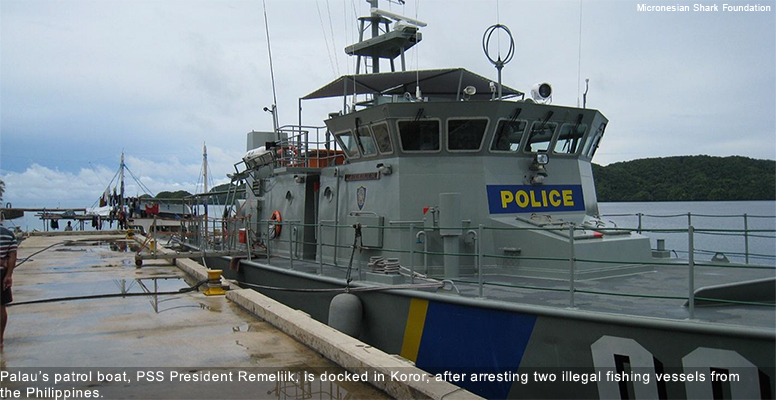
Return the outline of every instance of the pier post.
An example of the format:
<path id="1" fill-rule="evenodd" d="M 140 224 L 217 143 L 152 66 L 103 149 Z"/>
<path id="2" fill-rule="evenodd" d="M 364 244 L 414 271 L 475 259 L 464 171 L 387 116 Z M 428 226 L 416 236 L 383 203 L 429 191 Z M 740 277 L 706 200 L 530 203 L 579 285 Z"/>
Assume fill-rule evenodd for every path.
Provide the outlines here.
<path id="1" fill-rule="evenodd" d="M 689 256 L 688 260 L 689 272 L 689 291 L 688 295 L 689 301 L 689 318 L 694 320 L 694 307 L 695 309 L 694 300 L 694 268 L 695 264 L 694 259 L 694 228 L 691 224 L 688 228 L 688 252 Z"/>
<path id="2" fill-rule="evenodd" d="M 574 296 L 575 288 L 575 250 L 574 231 L 575 227 L 571 224 L 569 227 L 569 269 L 570 276 L 569 285 L 569 305 L 571 308 L 575 308 L 575 300 Z"/>
<path id="3" fill-rule="evenodd" d="M 745 259 L 745 263 L 749 265 L 749 243 L 748 222 L 748 216 L 746 212 L 744 215 L 744 229 Z"/>

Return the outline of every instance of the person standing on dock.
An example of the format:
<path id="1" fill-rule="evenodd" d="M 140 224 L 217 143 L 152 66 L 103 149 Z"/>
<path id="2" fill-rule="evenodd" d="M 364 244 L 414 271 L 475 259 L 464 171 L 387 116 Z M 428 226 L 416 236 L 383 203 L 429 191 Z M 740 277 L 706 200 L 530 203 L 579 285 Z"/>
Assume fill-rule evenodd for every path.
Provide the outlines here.
<path id="1" fill-rule="evenodd" d="M 7 324 L 8 316 L 5 306 L 13 301 L 11 291 L 13 271 L 16 265 L 17 250 L 18 246 L 15 239 L 14 233 L 4 227 L 0 226 L 0 349 L 3 349 L 4 332 Z"/>

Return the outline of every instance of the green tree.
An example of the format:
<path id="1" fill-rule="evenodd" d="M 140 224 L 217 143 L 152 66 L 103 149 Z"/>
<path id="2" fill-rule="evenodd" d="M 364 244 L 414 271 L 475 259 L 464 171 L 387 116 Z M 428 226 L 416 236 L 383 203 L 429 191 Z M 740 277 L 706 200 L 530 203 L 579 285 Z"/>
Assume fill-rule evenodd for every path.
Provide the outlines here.
<path id="1" fill-rule="evenodd" d="M 700 155 L 662 158 L 642 159 L 616 163 L 605 166 L 592 165 L 598 200 L 606 202 L 631 201 L 691 201 L 760 200 L 776 200 L 776 160 L 758 160 L 740 156 L 718 157 Z"/>

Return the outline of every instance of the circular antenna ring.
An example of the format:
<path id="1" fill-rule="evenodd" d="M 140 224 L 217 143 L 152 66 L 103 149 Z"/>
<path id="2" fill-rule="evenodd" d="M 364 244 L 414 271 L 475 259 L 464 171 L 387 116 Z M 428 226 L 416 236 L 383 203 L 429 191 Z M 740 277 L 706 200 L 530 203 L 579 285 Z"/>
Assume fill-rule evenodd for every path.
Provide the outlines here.
<path id="1" fill-rule="evenodd" d="M 493 64 L 498 68 L 503 67 L 506 63 L 510 62 L 514 55 L 515 46 L 513 37 L 510 30 L 506 25 L 499 24 L 495 24 L 486 29 L 483 35 L 483 50 L 486 56 L 492 64 Z M 492 35 L 498 30 L 502 30 L 507 34 L 509 41 L 509 49 L 502 60 L 500 52 L 495 60 L 490 54 L 488 48 Z"/>

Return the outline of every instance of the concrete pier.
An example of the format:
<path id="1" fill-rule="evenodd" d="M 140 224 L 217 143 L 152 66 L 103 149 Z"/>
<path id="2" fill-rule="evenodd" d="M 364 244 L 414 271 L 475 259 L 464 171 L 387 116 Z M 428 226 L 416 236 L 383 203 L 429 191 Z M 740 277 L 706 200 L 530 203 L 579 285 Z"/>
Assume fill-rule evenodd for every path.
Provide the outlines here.
<path id="1" fill-rule="evenodd" d="M 139 371 L 161 372 L 168 379 L 173 372 L 195 374 L 210 370 L 267 374 L 282 373 L 299 377 L 306 372 L 343 374 L 344 369 L 265 322 L 250 314 L 224 296 L 206 296 L 197 291 L 171 295 L 102 298 L 86 300 L 62 300 L 48 303 L 22 304 L 35 300 L 108 294 L 176 291 L 196 283 L 185 272 L 163 260 L 147 260 L 141 269 L 134 266 L 134 250 L 137 243 L 120 235 L 94 235 L 82 236 L 70 234 L 66 236 L 35 236 L 22 241 L 18 253 L 20 261 L 30 256 L 14 273 L 14 304 L 9 309 L 9 323 L 5 336 L 5 347 L 0 356 L 0 370 L 45 373 L 93 372 L 95 368 L 116 373 L 127 372 L 129 381 L 113 382 L 90 376 L 88 381 L 69 382 L 60 388 L 79 390 L 98 390 L 103 398 L 306 398 L 312 395 L 316 398 L 388 398 L 384 393 L 363 382 L 295 382 L 287 379 L 282 382 L 260 382 L 199 385 L 184 381 L 149 382 L 138 378 Z M 52 382 L 13 382 L 7 375 L 0 386 L 7 390 L 25 390 L 31 385 L 41 388 L 50 387 Z M 43 393 L 35 397 L 55 397 Z"/>

